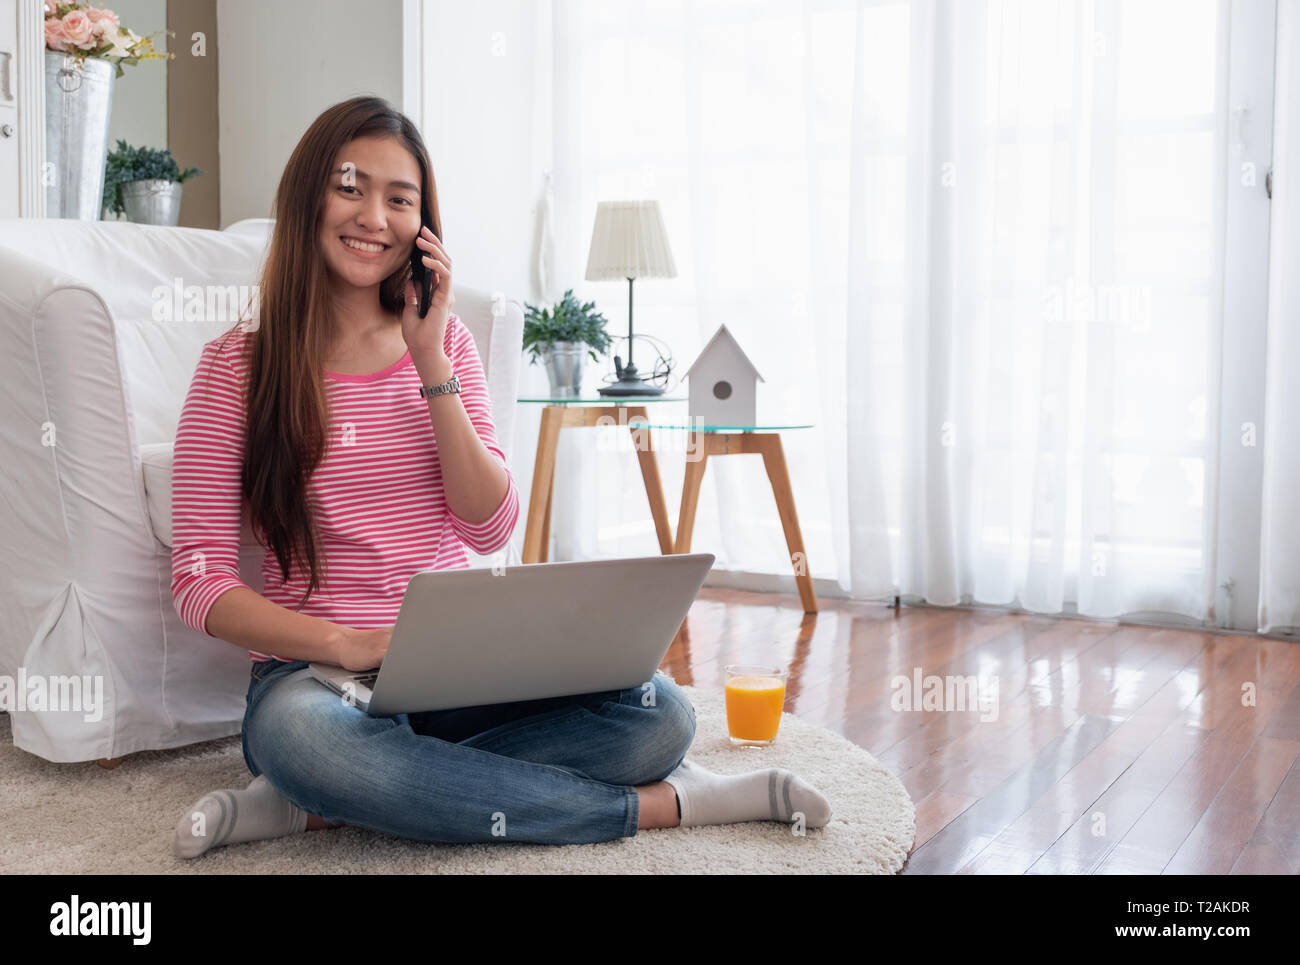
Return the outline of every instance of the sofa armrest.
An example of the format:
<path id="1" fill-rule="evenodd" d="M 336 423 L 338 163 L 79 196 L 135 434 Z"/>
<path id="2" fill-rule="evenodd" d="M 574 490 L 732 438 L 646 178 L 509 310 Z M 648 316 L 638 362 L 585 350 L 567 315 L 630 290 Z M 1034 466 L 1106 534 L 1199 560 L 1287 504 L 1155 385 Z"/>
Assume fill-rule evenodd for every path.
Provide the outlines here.
<path id="1" fill-rule="evenodd" d="M 17 666 L 69 673 L 68 660 L 81 661 L 84 673 L 105 673 L 105 690 L 111 694 L 120 669 L 114 662 L 123 654 L 140 661 L 140 650 L 112 647 L 115 640 L 162 640 L 158 587 L 143 584 L 138 575 L 153 571 L 156 546 L 149 524 L 139 458 L 133 436 L 130 401 L 124 386 L 113 319 L 99 294 L 70 275 L 7 248 L 0 248 L 0 274 L 7 279 L 0 296 L 0 460 L 4 472 L 6 498 L 0 502 L 0 526 L 8 535 L 7 553 L 0 555 L 0 577 L 10 592 L 0 595 L 0 670 L 11 673 Z"/>

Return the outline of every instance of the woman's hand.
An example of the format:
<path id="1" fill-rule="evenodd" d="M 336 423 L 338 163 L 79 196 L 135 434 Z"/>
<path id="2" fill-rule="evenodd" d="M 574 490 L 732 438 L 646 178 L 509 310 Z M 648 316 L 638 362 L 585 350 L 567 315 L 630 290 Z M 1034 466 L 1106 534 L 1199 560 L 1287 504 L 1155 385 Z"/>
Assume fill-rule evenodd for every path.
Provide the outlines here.
<path id="1" fill-rule="evenodd" d="M 423 226 L 415 244 L 425 251 L 423 262 L 434 274 L 432 280 L 433 286 L 428 313 L 422 320 L 419 315 L 419 289 L 413 279 L 407 282 L 401 321 L 403 336 L 413 358 L 435 358 L 445 354 L 444 342 L 447 324 L 454 299 L 452 288 L 450 259 L 441 243 L 427 226 Z"/>
<path id="2" fill-rule="evenodd" d="M 340 665 L 345 669 L 355 671 L 364 671 L 380 666 L 386 654 L 394 627 L 390 626 L 371 629 L 360 629 L 348 628 L 340 656 Z"/>

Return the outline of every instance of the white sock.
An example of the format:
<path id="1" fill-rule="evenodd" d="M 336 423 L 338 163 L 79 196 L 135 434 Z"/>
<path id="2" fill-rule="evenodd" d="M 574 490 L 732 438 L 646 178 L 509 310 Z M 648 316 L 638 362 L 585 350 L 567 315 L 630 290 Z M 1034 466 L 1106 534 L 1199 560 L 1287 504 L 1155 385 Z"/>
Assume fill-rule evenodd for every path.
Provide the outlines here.
<path id="1" fill-rule="evenodd" d="M 788 770 L 771 768 L 730 775 L 719 774 L 686 759 L 664 780 L 676 789 L 682 826 L 711 825 L 760 820 L 769 820 L 791 823 L 794 812 L 803 812 L 806 827 L 822 827 L 828 822 L 831 814 L 829 803 L 816 789 Z"/>
<path id="2" fill-rule="evenodd" d="M 283 836 L 305 830 L 308 814 L 279 793 L 263 774 L 257 777 L 243 790 L 234 789 L 213 791 L 200 799 L 182 815 L 175 828 L 173 851 L 178 858 L 194 858 L 212 848 L 224 845 Z"/>

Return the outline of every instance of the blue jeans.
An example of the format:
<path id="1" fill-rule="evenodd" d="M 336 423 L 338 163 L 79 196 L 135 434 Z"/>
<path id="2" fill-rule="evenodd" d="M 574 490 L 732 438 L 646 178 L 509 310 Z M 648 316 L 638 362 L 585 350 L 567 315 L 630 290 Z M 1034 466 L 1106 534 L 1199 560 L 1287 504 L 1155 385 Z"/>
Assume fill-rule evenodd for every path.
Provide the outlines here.
<path id="1" fill-rule="evenodd" d="M 324 819 L 413 839 L 450 843 L 508 841 L 560 844 L 591 843 L 636 835 L 640 806 L 634 787 L 661 780 L 680 764 L 693 740 L 696 724 L 694 707 L 677 684 L 657 670 L 650 684 L 625 690 L 372 718 L 311 677 L 307 661 L 266 660 L 253 664 L 242 731 L 243 756 L 253 776 L 261 775 L 297 806 Z"/>

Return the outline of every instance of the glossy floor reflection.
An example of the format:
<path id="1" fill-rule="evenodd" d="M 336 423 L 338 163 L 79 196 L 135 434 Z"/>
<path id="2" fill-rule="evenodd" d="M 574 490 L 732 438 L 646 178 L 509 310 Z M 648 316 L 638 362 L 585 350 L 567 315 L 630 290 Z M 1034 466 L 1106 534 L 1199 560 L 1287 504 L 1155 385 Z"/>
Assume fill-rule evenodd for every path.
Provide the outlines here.
<path id="1" fill-rule="evenodd" d="M 903 873 L 1300 873 L 1300 646 L 1289 641 L 973 610 L 865 605 L 824 598 L 819 614 L 804 614 L 796 596 L 704 588 L 662 664 L 679 682 L 722 692 L 726 664 L 772 662 L 790 669 L 785 710 L 836 731 L 868 750 L 900 777 L 917 805 L 917 838 Z"/>

